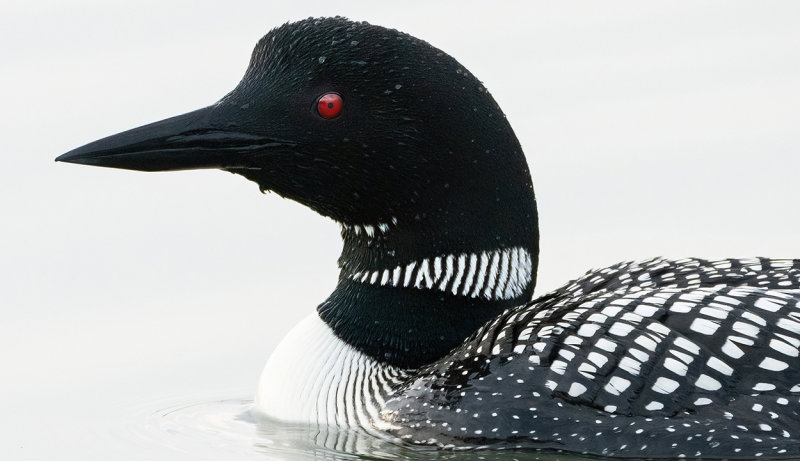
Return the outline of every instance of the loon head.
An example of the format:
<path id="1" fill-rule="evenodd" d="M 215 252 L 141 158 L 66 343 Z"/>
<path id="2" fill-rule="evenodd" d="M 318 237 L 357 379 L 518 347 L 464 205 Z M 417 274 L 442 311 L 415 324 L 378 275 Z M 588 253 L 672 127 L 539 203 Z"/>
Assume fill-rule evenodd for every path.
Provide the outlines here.
<path id="1" fill-rule="evenodd" d="M 257 43 L 243 79 L 229 94 L 210 106 L 101 139 L 61 155 L 56 161 L 146 171 L 216 168 L 238 174 L 257 183 L 262 191 L 271 191 L 305 205 L 343 225 L 344 248 L 340 262 L 342 273 L 338 289 L 318 310 L 338 335 L 374 356 L 401 366 L 418 366 L 441 356 L 501 310 L 529 299 L 534 286 L 538 246 L 537 214 L 530 175 L 520 146 L 506 118 L 483 84 L 451 57 L 427 43 L 398 31 L 338 17 L 302 20 L 275 28 Z M 489 277 L 507 284 L 525 258 L 528 274 L 510 293 L 505 287 L 489 287 Z"/>

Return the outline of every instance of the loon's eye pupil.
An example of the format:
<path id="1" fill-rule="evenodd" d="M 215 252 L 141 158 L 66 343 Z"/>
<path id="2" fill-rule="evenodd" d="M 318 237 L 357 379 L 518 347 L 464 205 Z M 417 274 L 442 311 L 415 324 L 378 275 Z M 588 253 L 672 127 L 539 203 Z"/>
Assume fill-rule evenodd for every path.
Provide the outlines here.
<path id="1" fill-rule="evenodd" d="M 320 116 L 327 119 L 331 119 L 336 117 L 341 113 L 343 105 L 343 101 L 340 95 L 336 93 L 326 93 L 319 97 L 317 104 L 317 111 Z"/>

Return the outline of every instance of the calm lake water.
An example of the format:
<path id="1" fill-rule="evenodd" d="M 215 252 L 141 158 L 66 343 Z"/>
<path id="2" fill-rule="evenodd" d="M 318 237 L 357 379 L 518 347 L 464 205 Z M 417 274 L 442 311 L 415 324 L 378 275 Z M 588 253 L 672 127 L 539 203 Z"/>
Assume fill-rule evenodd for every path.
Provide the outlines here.
<path id="1" fill-rule="evenodd" d="M 119 436 L 122 444 L 139 444 L 160 448 L 166 452 L 174 452 L 177 458 L 187 455 L 202 459 L 277 460 L 344 460 L 359 459 L 382 460 L 509 460 L 575 461 L 589 459 L 576 456 L 486 449 L 455 452 L 413 448 L 354 431 L 343 431 L 332 429 L 311 429 L 307 426 L 287 424 L 259 416 L 253 409 L 252 399 L 217 399 L 213 400 L 176 402 L 161 408 L 141 408 L 133 413 Z"/>

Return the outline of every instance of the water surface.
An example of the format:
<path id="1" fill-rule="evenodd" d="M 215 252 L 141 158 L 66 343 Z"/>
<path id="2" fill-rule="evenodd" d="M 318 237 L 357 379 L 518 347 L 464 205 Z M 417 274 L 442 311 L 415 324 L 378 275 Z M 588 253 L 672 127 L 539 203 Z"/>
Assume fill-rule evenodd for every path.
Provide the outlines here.
<path id="1" fill-rule="evenodd" d="M 142 444 L 160 448 L 167 452 L 204 458 L 252 460 L 347 460 L 358 459 L 381 460 L 507 460 L 578 461 L 586 458 L 571 455 L 549 454 L 491 449 L 448 451 L 410 447 L 356 431 L 310 428 L 305 425 L 289 424 L 261 416 L 254 408 L 252 400 L 245 398 L 216 398 L 216 399 L 176 401 L 157 408 L 142 407 L 135 410 L 126 424 L 127 429 L 118 436 L 129 439 L 125 443 Z"/>

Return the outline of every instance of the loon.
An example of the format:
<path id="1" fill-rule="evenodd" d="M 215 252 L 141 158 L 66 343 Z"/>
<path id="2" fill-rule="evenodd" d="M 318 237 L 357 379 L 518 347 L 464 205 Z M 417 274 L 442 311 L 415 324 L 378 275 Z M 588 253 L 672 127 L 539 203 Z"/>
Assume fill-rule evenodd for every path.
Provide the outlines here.
<path id="1" fill-rule="evenodd" d="M 533 301 L 539 248 L 537 207 L 526 159 L 508 120 L 481 82 L 450 56 L 423 41 L 395 30 L 336 17 L 307 19 L 276 27 L 257 43 L 244 77 L 235 89 L 213 105 L 104 138 L 59 156 L 56 161 L 146 171 L 214 168 L 237 174 L 340 223 L 343 242 L 338 286 L 311 316 L 292 329 L 270 357 L 258 385 L 255 406 L 271 418 L 366 432 L 410 444 L 443 448 L 505 447 L 637 458 L 797 458 L 800 448 L 800 259 L 648 259 L 592 271 Z"/>

